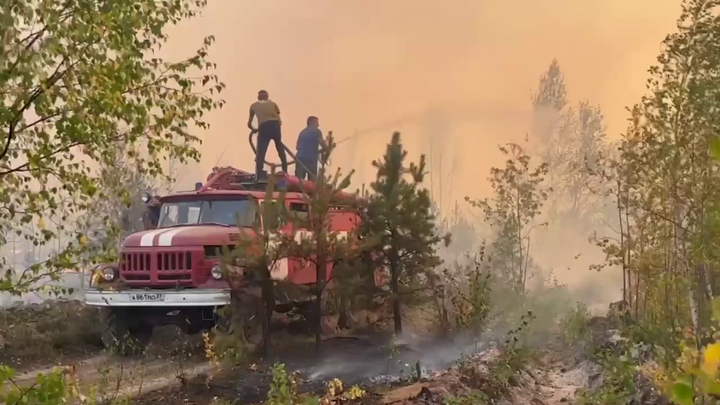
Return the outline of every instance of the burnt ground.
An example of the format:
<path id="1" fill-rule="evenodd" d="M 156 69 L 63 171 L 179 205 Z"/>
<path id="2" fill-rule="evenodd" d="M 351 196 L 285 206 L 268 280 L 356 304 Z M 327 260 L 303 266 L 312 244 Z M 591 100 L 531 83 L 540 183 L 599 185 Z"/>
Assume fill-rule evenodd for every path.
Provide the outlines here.
<path id="1" fill-rule="evenodd" d="M 298 388 L 300 392 L 322 392 L 327 381 L 338 378 L 348 387 L 353 385 L 370 386 L 376 391 L 381 387 L 391 387 L 410 377 L 419 360 L 424 377 L 432 371 L 448 368 L 463 353 L 470 354 L 477 349 L 473 343 L 417 339 L 414 343 L 392 345 L 389 335 L 377 333 L 327 339 L 323 342 L 321 352 L 317 353 L 313 342 L 285 348 L 256 363 L 227 370 L 212 378 L 203 373 L 177 386 L 146 393 L 134 401 L 140 404 L 210 404 L 215 396 L 245 404 L 259 403 L 266 399 L 272 378 L 270 367 L 276 363 L 283 363 L 288 372 L 297 372 L 303 381 Z"/>
<path id="2" fill-rule="evenodd" d="M 577 403 L 582 390 L 597 386 L 602 369 L 588 358 L 587 342 L 567 343 L 554 331 L 525 359 L 521 370 L 515 374 L 505 392 L 495 390 L 498 381 L 491 365 L 500 359 L 500 352 L 490 336 L 478 344 L 469 339 L 442 340 L 410 337 L 408 341 L 393 345 L 389 334 L 375 333 L 330 339 L 323 342 L 321 353 L 317 353 L 312 342 L 279 348 L 275 354 L 254 364 L 223 371 L 210 377 L 206 374 L 200 374 L 177 386 L 148 392 L 134 400 L 139 404 L 211 404 L 216 399 L 223 399 L 234 404 L 257 404 L 266 400 L 272 378 L 270 368 L 274 363 L 284 363 L 288 372 L 297 372 L 303 381 L 298 388 L 300 392 L 312 392 L 322 395 L 328 381 L 338 378 L 346 389 L 356 384 L 367 390 L 367 397 L 352 403 L 375 404 L 448 404 L 448 397 L 456 397 L 451 403 L 469 403 L 479 391 L 491 396 L 491 403 L 506 405 L 556 405 Z M 596 318 L 589 323 L 596 340 L 604 341 L 608 339 L 609 325 L 603 318 Z M 423 379 L 418 383 L 412 375 L 417 361 L 421 364 Z M 476 372 L 468 374 L 465 367 L 470 363 Z M 464 355 L 471 356 L 460 362 L 464 366 L 458 367 L 458 359 Z"/>
<path id="3" fill-rule="evenodd" d="M 0 328 L 0 332 L 6 335 L 5 347 L 0 348 L 0 359 L 18 359 L 23 369 L 35 369 L 24 378 L 30 384 L 38 371 L 36 364 L 46 365 L 75 363 L 77 367 L 76 377 L 87 387 L 107 383 L 112 391 L 117 381 L 122 380 L 122 392 L 135 396 L 134 404 L 211 404 L 216 397 L 240 404 L 260 403 L 266 400 L 272 377 L 269 369 L 276 363 L 285 364 L 287 372 L 297 372 L 301 378 L 300 392 L 323 392 L 327 381 L 337 378 L 343 381 L 346 388 L 356 384 L 368 389 L 369 396 L 362 403 L 381 403 L 399 390 L 398 396 L 419 395 L 410 387 L 425 388 L 438 398 L 457 390 L 458 371 L 450 371 L 439 377 L 438 372 L 452 366 L 460 356 L 483 352 L 482 357 L 493 350 L 486 350 L 488 338 L 480 345 L 468 339 L 443 340 L 406 336 L 407 341 L 393 344 L 389 334 L 376 331 L 324 340 L 320 354 L 316 350 L 311 336 L 274 334 L 275 348 L 267 359 L 255 359 L 235 368 L 218 370 L 206 362 L 201 336 L 185 337 L 172 330 L 157 333 L 147 354 L 137 359 L 118 359 L 104 353 L 95 343 L 96 318 L 82 308 L 62 303 L 46 308 L 23 309 L 34 313 L 0 312 L 4 320 L 13 322 L 13 329 Z M 521 376 L 521 387 L 513 392 L 512 404 L 544 404 L 573 403 L 577 389 L 585 387 L 590 376 L 596 374 L 592 365 L 582 360 L 571 361 L 567 347 L 550 347 L 541 364 L 533 365 L 530 371 Z M 393 389 L 407 384 L 419 360 L 423 377 L 433 375 L 431 381 L 398 390 Z M 607 332 L 608 325 L 591 325 L 593 330 Z M 442 401 L 418 402 L 408 397 L 401 403 L 442 403 Z M 77 336 L 87 336 L 86 344 L 77 340 Z M 29 315 L 32 322 L 20 323 L 21 318 L 27 320 Z M 78 324 L 68 328 L 68 320 Z"/>

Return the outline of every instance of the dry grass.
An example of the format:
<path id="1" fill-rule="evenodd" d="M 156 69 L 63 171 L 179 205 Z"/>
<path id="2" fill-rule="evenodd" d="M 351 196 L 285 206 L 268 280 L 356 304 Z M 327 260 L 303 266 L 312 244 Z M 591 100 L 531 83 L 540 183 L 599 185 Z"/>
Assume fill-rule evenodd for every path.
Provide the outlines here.
<path id="1" fill-rule="evenodd" d="M 76 356 L 102 350 L 100 315 L 96 308 L 85 306 L 82 302 L 72 301 L 53 301 L 48 303 L 12 308 L 0 311 L 0 342 L 2 346 L 0 353 L 0 363 L 25 366 L 40 362 L 50 363 L 67 356 Z"/>

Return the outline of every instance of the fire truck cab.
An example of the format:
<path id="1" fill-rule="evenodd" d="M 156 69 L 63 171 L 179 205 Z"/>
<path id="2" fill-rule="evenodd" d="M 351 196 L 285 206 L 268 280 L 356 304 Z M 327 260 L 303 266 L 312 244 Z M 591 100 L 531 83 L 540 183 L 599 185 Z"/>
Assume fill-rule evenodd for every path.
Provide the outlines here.
<path id="1" fill-rule="evenodd" d="M 221 257 L 224 246 L 231 250 L 236 246 L 242 232 L 252 232 L 256 217 L 256 206 L 251 197 L 263 205 L 266 185 L 254 182 L 252 174 L 231 167 L 214 169 L 205 185 L 196 184 L 196 190 L 159 197 L 146 195 L 142 198 L 148 207 L 144 220 L 146 230 L 129 235 L 123 242 L 118 263 L 104 266 L 95 273 L 85 296 L 86 305 L 102 307 L 107 328 L 105 344 L 117 348 L 128 339 L 142 347 L 150 338 L 154 327 L 173 323 L 186 333 L 193 334 L 212 328 L 218 322 L 218 310 L 231 302 L 230 286 L 221 266 Z M 298 215 L 308 215 L 308 205 L 303 199 L 304 194 L 312 192 L 313 183 L 280 173 L 276 178 L 277 189 L 285 189 L 284 202 L 288 210 Z M 316 283 L 316 270 L 311 264 L 290 258 L 278 260 L 272 270 L 272 278 L 296 285 L 310 285 Z M 330 214 L 332 230 L 341 233 L 355 229 L 359 222 L 358 213 L 347 205 L 339 204 Z M 312 298 L 294 296 L 287 302 L 278 301 L 277 312 L 286 312 L 291 307 L 305 304 Z M 291 230 L 292 224 L 284 224 L 279 232 L 305 232 L 298 229 Z M 337 201 L 348 201 L 355 198 L 354 194 L 343 193 Z M 332 269 L 328 267 L 327 275 L 330 279 Z M 377 273 L 374 282 L 380 282 Z"/>

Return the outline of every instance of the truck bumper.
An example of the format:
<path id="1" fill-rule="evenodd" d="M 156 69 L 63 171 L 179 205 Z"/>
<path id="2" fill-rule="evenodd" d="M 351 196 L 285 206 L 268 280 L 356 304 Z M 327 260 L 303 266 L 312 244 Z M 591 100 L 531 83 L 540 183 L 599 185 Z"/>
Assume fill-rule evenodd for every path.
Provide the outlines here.
<path id="1" fill-rule="evenodd" d="M 142 289 L 134 290 L 112 291 L 104 290 L 90 289 L 85 291 L 85 304 L 92 306 L 101 306 L 106 307 L 113 306 L 164 307 L 196 307 L 209 306 L 211 307 L 229 305 L 230 301 L 230 290 L 218 289 L 206 289 L 175 291 L 155 290 L 151 291 Z"/>

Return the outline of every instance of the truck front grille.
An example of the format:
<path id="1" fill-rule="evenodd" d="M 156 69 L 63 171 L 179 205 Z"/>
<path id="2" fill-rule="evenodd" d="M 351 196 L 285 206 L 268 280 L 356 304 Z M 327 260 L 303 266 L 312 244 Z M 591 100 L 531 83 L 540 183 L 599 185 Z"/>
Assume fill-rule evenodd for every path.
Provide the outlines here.
<path id="1" fill-rule="evenodd" d="M 159 271 L 192 270 L 192 256 L 191 252 L 173 252 L 171 253 L 157 253 L 157 267 Z"/>
<path id="2" fill-rule="evenodd" d="M 193 252 L 187 251 L 173 252 L 126 252 L 121 255 L 120 272 L 121 277 L 130 284 L 138 282 L 146 282 L 151 281 L 151 284 L 157 282 L 160 284 L 169 283 L 175 285 L 178 281 L 183 284 L 192 283 L 193 261 Z"/>

